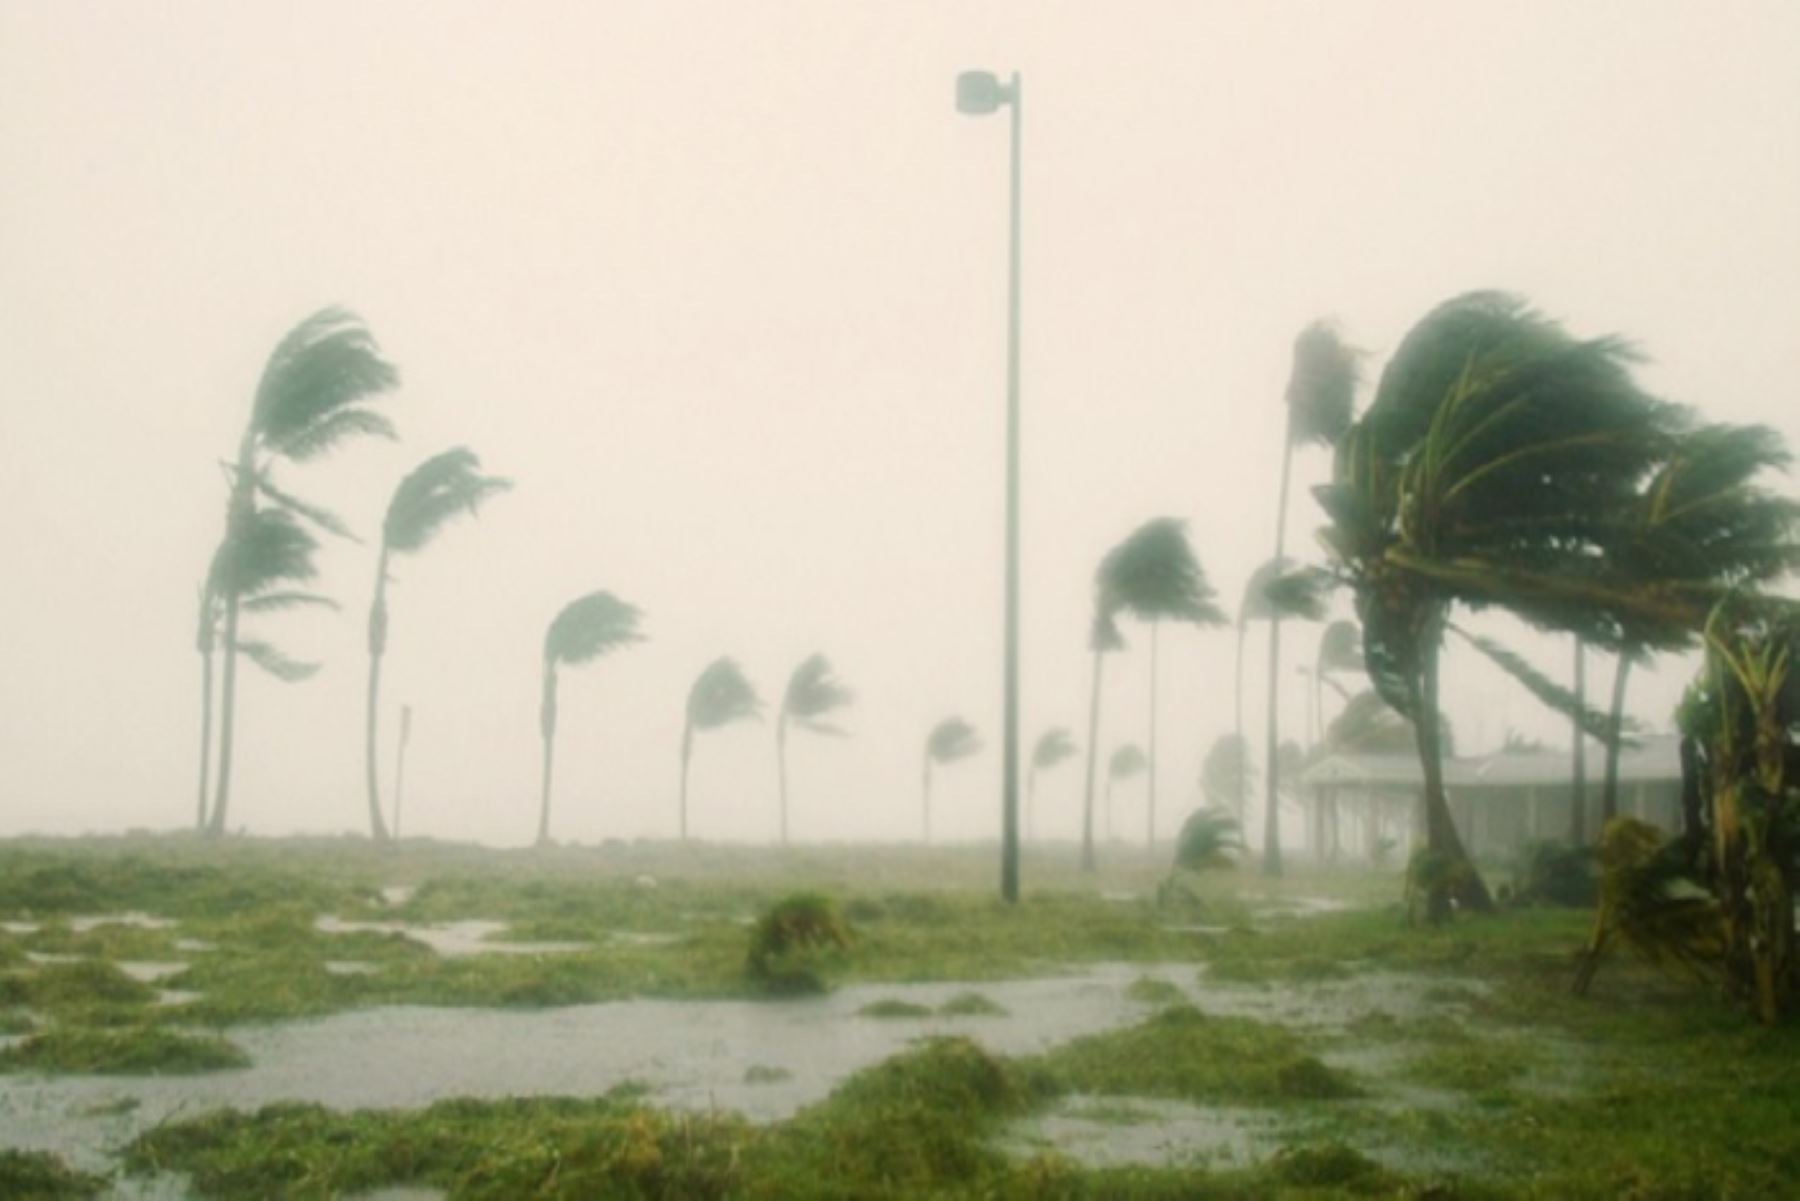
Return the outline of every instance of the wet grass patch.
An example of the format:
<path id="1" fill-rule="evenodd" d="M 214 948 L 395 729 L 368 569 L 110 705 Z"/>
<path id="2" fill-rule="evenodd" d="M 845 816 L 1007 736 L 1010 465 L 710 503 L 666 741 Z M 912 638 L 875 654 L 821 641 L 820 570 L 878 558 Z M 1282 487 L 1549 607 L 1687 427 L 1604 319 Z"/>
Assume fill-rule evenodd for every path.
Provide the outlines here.
<path id="1" fill-rule="evenodd" d="M 1008 1017 L 1008 1011 L 998 1003 L 978 992 L 962 992 L 948 999 L 939 1006 L 937 1011 L 940 1016 L 953 1017 Z"/>
<path id="2" fill-rule="evenodd" d="M 82 1201 L 100 1196 L 108 1184 L 104 1178 L 73 1169 L 56 1157 L 44 1151 L 0 1150 L 0 1196 L 17 1201 Z"/>
<path id="3" fill-rule="evenodd" d="M 77 1074 L 164 1075 L 193 1074 L 248 1066 L 249 1060 L 242 1050 L 222 1038 L 184 1033 L 158 1027 L 140 1025 L 103 1028 L 57 1026 L 32 1035 L 19 1043 L 0 1050 L 0 1071 L 25 1070 Z"/>
<path id="4" fill-rule="evenodd" d="M 880 1019 L 920 1019 L 932 1016 L 933 1011 L 928 1005 L 896 998 L 881 998 L 861 1006 L 857 1011 L 857 1015 L 861 1017 Z"/>

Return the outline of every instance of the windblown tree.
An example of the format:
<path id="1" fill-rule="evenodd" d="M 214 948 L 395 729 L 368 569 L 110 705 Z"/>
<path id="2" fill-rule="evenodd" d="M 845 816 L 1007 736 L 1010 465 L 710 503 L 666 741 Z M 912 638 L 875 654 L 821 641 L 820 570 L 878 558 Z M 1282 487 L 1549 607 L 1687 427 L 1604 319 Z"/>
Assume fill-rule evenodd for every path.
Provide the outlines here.
<path id="1" fill-rule="evenodd" d="M 1242 736 L 1232 732 L 1217 736 L 1202 762 L 1200 781 L 1202 795 L 1208 807 L 1232 813 L 1242 822 L 1241 809 L 1246 781 L 1254 778 L 1256 768 L 1250 759 L 1248 746 Z"/>
<path id="2" fill-rule="evenodd" d="M 1105 794 L 1105 832 L 1109 841 L 1113 838 L 1112 803 L 1113 788 L 1116 783 L 1146 772 L 1150 760 L 1142 749 L 1132 742 L 1117 747 L 1109 758 Z"/>
<path id="3" fill-rule="evenodd" d="M 592 592 L 567 604 L 549 625 L 544 642 L 540 726 L 542 741 L 541 802 L 537 841 L 540 846 L 548 845 L 555 742 L 558 716 L 558 668 L 584 665 L 615 649 L 642 640 L 639 630 L 640 610 L 605 591 Z"/>
<path id="4" fill-rule="evenodd" d="M 1606 515 L 1622 511 L 1665 451 L 1671 411 L 1639 390 L 1628 371 L 1633 355 L 1618 339 L 1577 340 L 1518 300 L 1498 293 L 1471 293 L 1438 306 L 1410 331 L 1383 373 L 1371 406 L 1340 441 L 1333 483 L 1317 492 L 1332 521 L 1321 535 L 1356 594 L 1369 676 L 1384 700 L 1412 719 L 1425 782 L 1424 799 L 1430 872 L 1426 911 L 1437 921 L 1455 905 L 1486 910 L 1493 904 L 1462 844 L 1445 796 L 1438 730 L 1439 651 L 1452 605 L 1502 605 L 1533 624 L 1615 647 L 1620 639 L 1619 607 L 1693 606 L 1654 583 L 1628 588 L 1609 572 Z"/>
<path id="5" fill-rule="evenodd" d="M 264 367 L 232 470 L 223 545 L 248 538 L 262 501 L 339 536 L 348 532 L 335 516 L 283 490 L 273 477 L 277 463 L 306 463 L 360 435 L 394 437 L 392 423 L 368 404 L 398 384 L 398 374 L 358 318 L 342 309 L 326 308 L 303 321 L 283 338 Z M 209 661 L 214 640 L 209 634 L 216 605 L 218 637 L 226 651 L 220 673 L 218 779 L 207 829 L 216 836 L 226 828 L 231 790 L 235 731 L 237 650 L 247 650 L 238 637 L 245 593 L 231 581 L 209 572 L 202 604 L 202 662 Z M 210 706 L 210 667 L 202 707 Z"/>
<path id="6" fill-rule="evenodd" d="M 1076 754 L 1078 749 L 1065 728 L 1055 727 L 1044 732 L 1034 745 L 1027 776 L 1026 807 L 1026 829 L 1028 838 L 1033 837 L 1036 780 L 1039 772 L 1051 770 Z"/>
<path id="7" fill-rule="evenodd" d="M 1324 728 L 1323 689 L 1328 686 L 1347 704 L 1351 693 L 1336 677 L 1342 675 L 1360 676 L 1363 670 L 1361 631 L 1354 621 L 1342 619 L 1329 623 L 1321 633 L 1312 675 L 1315 692 L 1315 712 L 1319 714 L 1320 730 Z"/>
<path id="8" fill-rule="evenodd" d="M 427 459 L 400 481 L 391 497 L 383 523 L 368 629 L 369 659 L 365 740 L 366 784 L 371 836 L 377 842 L 386 842 L 388 834 L 382 815 L 377 778 L 378 763 L 377 726 L 382 658 L 386 649 L 389 625 L 387 595 L 392 558 L 415 554 L 424 549 L 451 520 L 461 514 L 475 515 L 486 499 L 511 487 L 510 480 L 481 474 L 479 457 L 465 447 L 457 447 Z"/>
<path id="9" fill-rule="evenodd" d="M 1116 626 L 1114 602 L 1109 594 L 1104 560 L 1095 577 L 1095 610 L 1090 624 L 1089 647 L 1092 654 L 1091 685 L 1083 806 L 1081 867 L 1084 872 L 1093 873 L 1097 868 L 1094 833 L 1096 762 L 1098 754 L 1104 654 L 1123 648 L 1123 641 Z"/>
<path id="10" fill-rule="evenodd" d="M 266 639 L 251 636 L 242 619 L 305 607 L 337 609 L 336 601 L 300 588 L 316 576 L 314 557 L 318 540 L 285 509 L 254 510 L 216 551 L 202 590 L 199 642 L 203 668 L 201 763 L 196 829 L 208 830 L 207 790 L 212 710 L 212 660 L 222 617 L 220 598 L 230 594 L 239 597 L 240 621 L 233 647 L 257 666 L 283 683 L 306 679 L 316 672 L 319 664 L 292 660 Z"/>
<path id="11" fill-rule="evenodd" d="M 1292 458 L 1296 446 L 1335 444 L 1351 423 L 1358 376 L 1358 356 L 1328 323 L 1316 322 L 1301 332 L 1294 345 L 1292 367 L 1285 394 L 1287 418 L 1283 441 L 1274 548 L 1271 561 L 1278 564 L 1284 559 Z M 1269 615 L 1266 727 L 1265 823 L 1263 872 L 1278 876 L 1282 869 L 1279 831 L 1277 758 L 1279 745 L 1278 712 L 1279 703 L 1281 610 L 1276 607 Z"/>
<path id="12" fill-rule="evenodd" d="M 695 733 L 716 730 L 733 723 L 758 717 L 762 705 L 752 685 L 736 661 L 728 657 L 721 657 L 707 665 L 692 684 L 686 703 L 684 730 L 681 745 L 679 808 L 679 838 L 685 843 L 688 837 L 688 794 L 689 772 Z"/>
<path id="13" fill-rule="evenodd" d="M 777 753 L 781 844 L 788 844 L 788 783 L 786 753 L 786 736 L 790 723 L 799 729 L 826 736 L 843 737 L 847 732 L 826 719 L 833 713 L 849 705 L 855 699 L 852 691 L 836 678 L 829 660 L 822 654 L 815 653 L 801 662 L 790 676 L 777 720 L 775 733 Z"/>
<path id="14" fill-rule="evenodd" d="M 931 837 L 931 803 L 934 766 L 943 766 L 971 757 L 981 749 L 981 743 L 973 727 L 960 716 L 951 716 L 940 721 L 929 733 L 925 743 L 922 770 L 922 838 L 928 845 Z"/>
<path id="15" fill-rule="evenodd" d="M 1790 456 L 1777 433 L 1767 427 L 1714 424 L 1682 433 L 1642 488 L 1633 505 L 1618 515 L 1618 528 L 1608 537 L 1608 554 L 1619 573 L 1641 580 L 1682 581 L 1699 588 L 1738 589 L 1771 581 L 1800 566 L 1800 503 L 1762 487 L 1759 476 L 1788 467 Z M 1632 666 L 1660 650 L 1692 645 L 1695 632 L 1680 622 L 1656 621 L 1625 612 L 1621 616 L 1622 636 L 1609 705 L 1601 811 L 1602 827 L 1617 814 L 1618 750 L 1622 740 L 1627 682 Z"/>
<path id="16" fill-rule="evenodd" d="M 1274 616 L 1269 587 L 1295 566 L 1290 559 L 1280 558 L 1266 561 L 1255 570 L 1247 582 L 1239 606 L 1235 624 L 1236 640 L 1234 667 L 1234 734 L 1249 750 L 1244 731 L 1243 697 L 1244 689 L 1244 669 L 1247 635 L 1251 621 L 1269 621 Z M 1247 753 L 1244 761 L 1245 775 L 1240 781 L 1232 809 L 1242 818 L 1247 806 L 1249 789 L 1248 772 L 1251 761 Z"/>
<path id="17" fill-rule="evenodd" d="M 1108 622 L 1121 611 L 1150 624 L 1150 671 L 1146 830 L 1148 845 L 1155 844 L 1158 634 L 1162 620 L 1185 621 L 1201 627 L 1228 624 L 1213 600 L 1215 595 L 1190 544 L 1182 521 L 1167 517 L 1148 520 L 1108 553 L 1099 568 L 1100 609 Z"/>

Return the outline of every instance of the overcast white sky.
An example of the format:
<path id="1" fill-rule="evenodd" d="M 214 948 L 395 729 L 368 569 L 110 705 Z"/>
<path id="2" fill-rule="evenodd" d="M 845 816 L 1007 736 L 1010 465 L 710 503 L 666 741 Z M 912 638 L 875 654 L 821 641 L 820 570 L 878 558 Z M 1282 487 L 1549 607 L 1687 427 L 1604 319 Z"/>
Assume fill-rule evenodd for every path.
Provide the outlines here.
<path id="1" fill-rule="evenodd" d="M 0 608 L 0 832 L 179 827 L 192 819 L 198 720 L 195 586 L 222 526 L 224 478 L 263 358 L 292 324 L 329 302 L 362 313 L 406 379 L 391 405 L 403 442 L 353 447 L 284 481 L 373 533 L 393 482 L 426 454 L 465 442 L 518 488 L 397 571 L 386 698 L 415 706 L 407 829 L 514 844 L 534 833 L 539 652 L 545 623 L 567 599 L 605 587 L 645 609 L 649 642 L 564 678 L 555 833 L 578 841 L 672 833 L 681 706 L 691 677 L 716 654 L 735 654 L 770 697 L 805 653 L 826 651 L 860 694 L 851 740 L 795 739 L 793 825 L 802 838 L 909 837 L 916 831 L 920 742 L 937 717 L 961 711 L 989 737 L 990 752 L 942 777 L 933 826 L 951 838 L 997 831 L 1007 129 L 953 112 L 952 77 L 971 65 L 1024 72 L 1025 731 L 1085 724 L 1090 573 L 1104 549 L 1148 516 L 1181 516 L 1230 608 L 1271 544 L 1283 390 L 1293 335 L 1313 317 L 1335 316 L 1377 370 L 1410 323 L 1437 301 L 1474 286 L 1516 289 L 1581 333 L 1620 332 L 1648 351 L 1647 384 L 1720 419 L 1769 422 L 1800 441 L 1800 7 L 1787 2 L 1015 4 L 923 3 L 0 3 L 0 548 L 10 569 Z M 342 616 L 281 619 L 279 641 L 328 665 L 299 687 L 245 675 L 233 824 L 261 833 L 359 827 L 364 617 L 373 569 L 369 547 L 336 545 L 323 561 Z M 1162 828 L 1187 810 L 1206 743 L 1231 725 L 1231 636 L 1183 631 L 1163 637 Z M 776 828 L 772 729 L 766 723 L 703 738 L 695 754 L 692 821 L 700 836 L 760 841 Z M 1506 728 L 1562 736 L 1528 698 L 1452 651 L 1449 707 L 1466 747 L 1492 745 Z M 1146 659 L 1137 635 L 1110 668 L 1103 745 L 1144 736 Z M 1043 827 L 1075 832 L 1080 761 L 1043 781 Z M 1660 725 L 1690 669 L 1677 663 L 1641 677 L 1631 708 Z M 1298 490 L 1289 544 L 1310 549 L 1319 511 Z M 1546 668 L 1567 670 L 1564 644 L 1519 639 Z M 1299 462 L 1297 490 L 1327 471 L 1316 451 Z M 1317 634 L 1287 636 L 1292 663 Z M 1305 713 L 1295 679 L 1288 728 Z"/>

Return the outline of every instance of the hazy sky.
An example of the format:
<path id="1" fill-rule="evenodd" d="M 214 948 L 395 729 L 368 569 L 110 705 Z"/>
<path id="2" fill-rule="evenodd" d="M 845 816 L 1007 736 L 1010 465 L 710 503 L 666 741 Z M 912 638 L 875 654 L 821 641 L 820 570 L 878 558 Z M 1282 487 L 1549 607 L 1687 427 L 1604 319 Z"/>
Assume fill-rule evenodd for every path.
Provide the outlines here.
<path id="1" fill-rule="evenodd" d="M 405 378 L 390 407 L 404 441 L 355 447 L 282 479 L 372 533 L 397 477 L 428 453 L 465 442 L 518 487 L 396 572 L 385 696 L 415 706 L 407 829 L 514 844 L 534 833 L 539 652 L 545 624 L 567 599 L 603 587 L 643 607 L 650 641 L 564 678 L 555 833 L 578 840 L 672 833 L 682 704 L 691 678 L 716 654 L 735 654 L 771 698 L 801 656 L 822 649 L 859 693 L 851 740 L 794 739 L 793 826 L 801 837 L 910 837 L 917 828 L 919 748 L 933 720 L 960 711 L 989 738 L 990 752 L 941 778 L 933 827 L 951 838 L 997 830 L 1007 127 L 954 113 L 952 77 L 973 65 L 1024 72 L 1024 731 L 1085 726 L 1090 575 L 1103 550 L 1148 516 L 1179 515 L 1230 608 L 1269 547 L 1291 338 L 1311 318 L 1333 315 L 1377 370 L 1409 325 L 1434 303 L 1474 286 L 1516 289 L 1584 335 L 1619 331 L 1644 347 L 1650 387 L 1722 419 L 1768 421 L 1800 443 L 1800 7 L 1790 3 L 690 3 L 0 3 L 0 545 L 10 569 L 0 604 L 0 832 L 176 827 L 192 819 L 199 721 L 194 589 L 223 524 L 224 476 L 267 351 L 298 319 L 331 302 L 362 313 Z M 342 615 L 281 618 L 265 630 L 326 670 L 298 687 L 243 673 L 234 825 L 265 833 L 360 826 L 364 620 L 373 574 L 371 547 L 334 544 L 322 560 Z M 1162 828 L 1192 805 L 1201 754 L 1231 724 L 1231 634 L 1181 631 L 1163 637 Z M 703 737 L 695 753 L 691 820 L 701 836 L 763 840 L 776 828 L 771 724 Z M 1528 697 L 1452 650 L 1447 703 L 1466 745 L 1491 746 L 1507 728 L 1561 737 Z M 1145 640 L 1110 666 L 1102 744 L 1144 737 Z M 1634 676 L 1633 712 L 1664 723 L 1689 666 Z M 1080 761 L 1042 783 L 1043 827 L 1074 833 Z M 1290 543 L 1308 551 L 1320 514 L 1302 490 L 1328 469 L 1318 451 L 1299 461 Z M 1565 643 L 1519 637 L 1543 667 L 1567 671 Z M 1310 656 L 1317 631 L 1299 630 L 1288 657 Z M 1245 698 L 1260 713 L 1260 665 Z"/>

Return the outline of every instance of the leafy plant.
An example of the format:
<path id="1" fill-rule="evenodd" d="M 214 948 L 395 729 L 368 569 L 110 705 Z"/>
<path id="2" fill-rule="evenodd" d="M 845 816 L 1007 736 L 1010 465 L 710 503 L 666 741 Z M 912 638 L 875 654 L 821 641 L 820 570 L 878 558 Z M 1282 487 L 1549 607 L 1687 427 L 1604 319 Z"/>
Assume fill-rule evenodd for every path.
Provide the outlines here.
<path id="1" fill-rule="evenodd" d="M 823 968 L 832 953 L 850 949 L 853 934 L 835 902 L 821 893 L 795 893 L 777 902 L 762 916 L 752 930 L 746 970 L 762 987 L 775 992 L 815 992 L 824 990 Z"/>

